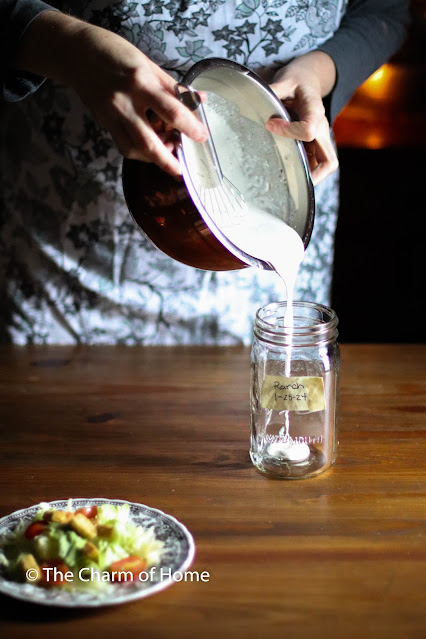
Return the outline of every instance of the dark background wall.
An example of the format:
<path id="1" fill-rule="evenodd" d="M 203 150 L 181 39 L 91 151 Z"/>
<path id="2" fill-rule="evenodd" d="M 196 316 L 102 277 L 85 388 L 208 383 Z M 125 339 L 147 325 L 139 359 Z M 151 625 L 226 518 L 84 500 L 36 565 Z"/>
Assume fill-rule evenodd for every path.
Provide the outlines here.
<path id="1" fill-rule="evenodd" d="M 426 320 L 426 294 L 425 277 L 426 245 L 425 241 L 426 183 L 425 148 L 407 148 L 403 149 L 340 149 L 341 179 L 341 206 L 336 238 L 332 304 L 340 319 L 340 335 L 342 340 L 356 342 L 418 342 L 424 340 Z"/>
<path id="2" fill-rule="evenodd" d="M 336 239 L 332 305 L 340 318 L 340 340 L 348 342 L 425 342 L 426 294 L 425 269 L 426 253 L 425 230 L 426 204 L 426 0 L 413 0 L 412 5 L 413 22 L 406 43 L 375 82 L 365 83 L 336 121 L 334 128 L 339 152 L 341 176 L 341 204 Z"/>

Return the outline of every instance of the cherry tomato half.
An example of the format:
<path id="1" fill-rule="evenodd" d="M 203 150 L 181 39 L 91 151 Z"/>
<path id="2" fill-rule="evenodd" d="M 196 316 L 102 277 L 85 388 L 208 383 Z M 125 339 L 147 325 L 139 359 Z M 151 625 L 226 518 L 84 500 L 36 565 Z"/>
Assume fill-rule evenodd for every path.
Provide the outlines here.
<path id="1" fill-rule="evenodd" d="M 41 521 L 37 521 L 32 523 L 27 527 L 27 528 L 24 534 L 26 538 L 30 540 L 32 539 L 43 532 L 47 526 L 47 522 Z"/>
<path id="2" fill-rule="evenodd" d="M 112 581 L 124 582 L 125 581 L 132 581 L 146 568 L 146 561 L 137 556 L 129 556 L 113 563 L 110 568 L 110 572 Z"/>
<path id="3" fill-rule="evenodd" d="M 80 513 L 84 515 L 89 519 L 95 518 L 97 516 L 98 512 L 98 507 L 95 505 L 89 507 L 81 508 L 76 511 L 76 514 Z"/>

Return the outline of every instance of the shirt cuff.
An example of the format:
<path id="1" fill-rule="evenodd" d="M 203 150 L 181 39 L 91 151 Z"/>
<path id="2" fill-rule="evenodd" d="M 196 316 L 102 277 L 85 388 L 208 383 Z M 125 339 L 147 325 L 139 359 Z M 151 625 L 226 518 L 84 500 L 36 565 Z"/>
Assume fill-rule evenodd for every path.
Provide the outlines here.
<path id="1" fill-rule="evenodd" d="M 18 0 L 14 5 L 6 24 L 7 28 L 3 40 L 3 63 L 0 73 L 2 96 L 3 101 L 8 102 L 16 102 L 23 99 L 38 89 L 44 82 L 45 78 L 23 71 L 17 70 L 12 67 L 12 62 L 18 49 L 19 44 L 27 29 L 34 19 L 42 12 L 47 10 L 52 11 L 57 11 L 59 10 L 39 0 L 32 0 L 29 2 L 25 0 Z"/>

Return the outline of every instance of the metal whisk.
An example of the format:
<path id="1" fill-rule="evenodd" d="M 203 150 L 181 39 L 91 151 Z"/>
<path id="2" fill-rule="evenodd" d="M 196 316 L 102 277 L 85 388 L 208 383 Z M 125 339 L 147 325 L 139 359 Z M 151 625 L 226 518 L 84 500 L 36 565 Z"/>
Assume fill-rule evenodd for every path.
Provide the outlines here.
<path id="1" fill-rule="evenodd" d="M 220 164 L 200 96 L 192 87 L 177 83 L 175 90 L 177 96 L 183 104 L 189 108 L 207 128 L 209 135 L 205 142 L 196 143 L 198 169 L 195 187 L 202 204 L 213 219 L 220 228 L 239 225 L 243 220 L 247 207 L 244 197 L 223 173 Z M 194 180 L 196 176 L 191 176 Z"/>

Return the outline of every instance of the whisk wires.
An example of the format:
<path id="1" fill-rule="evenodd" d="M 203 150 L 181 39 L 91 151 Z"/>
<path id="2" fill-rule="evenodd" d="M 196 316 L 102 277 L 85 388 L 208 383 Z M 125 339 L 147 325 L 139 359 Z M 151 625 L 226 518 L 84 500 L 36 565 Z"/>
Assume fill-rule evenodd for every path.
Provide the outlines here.
<path id="1" fill-rule="evenodd" d="M 176 84 L 176 95 L 199 119 L 207 128 L 209 135 L 205 142 L 195 143 L 197 154 L 197 168 L 194 185 L 201 202 L 210 216 L 219 228 L 223 228 L 240 225 L 244 218 L 247 207 L 244 197 L 231 181 L 223 174 L 211 134 L 210 129 L 200 96 L 196 91 L 189 86 Z"/>

